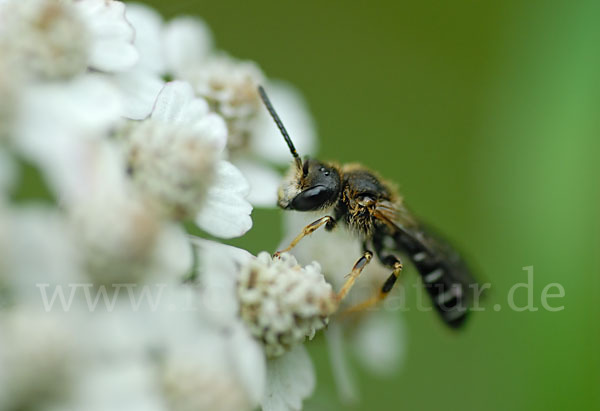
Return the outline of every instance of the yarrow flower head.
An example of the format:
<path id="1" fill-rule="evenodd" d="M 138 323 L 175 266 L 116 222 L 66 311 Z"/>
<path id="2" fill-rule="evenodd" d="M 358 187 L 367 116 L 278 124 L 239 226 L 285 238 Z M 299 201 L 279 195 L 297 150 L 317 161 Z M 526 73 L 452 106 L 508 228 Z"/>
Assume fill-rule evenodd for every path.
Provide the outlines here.
<path id="1" fill-rule="evenodd" d="M 132 124 L 122 135 L 127 153 L 128 173 L 142 194 L 152 201 L 156 207 L 171 218 L 182 219 L 194 218 L 198 226 L 214 235 L 222 237 L 233 237 L 243 235 L 251 226 L 250 214 L 252 207 L 245 199 L 249 189 L 248 184 L 240 171 L 230 163 L 223 159 L 227 138 L 227 130 L 224 120 L 218 115 L 211 112 L 205 100 L 195 97 L 191 86 L 184 82 L 176 81 L 166 84 L 157 99 L 150 118 L 141 122 Z"/>
<path id="2" fill-rule="evenodd" d="M 81 188 L 68 205 L 71 230 L 79 248 L 87 277 L 93 280 L 95 284 L 102 284 L 146 282 L 158 278 L 174 282 L 188 270 L 191 257 L 184 232 L 181 228 L 159 217 L 156 211 L 134 191 L 126 178 L 125 169 L 125 162 L 118 148 L 104 141 L 97 144 L 91 154 L 87 166 L 81 170 L 83 176 L 80 184 Z"/>
<path id="3" fill-rule="evenodd" d="M 34 0 L 30 1 L 7 1 L 0 10 L 0 21 L 2 22 L 3 40 L 0 45 L 4 57 L 17 66 L 25 67 L 32 77 L 43 79 L 59 79 L 72 77 L 83 72 L 87 66 L 91 39 L 91 34 L 88 30 L 83 19 L 74 4 L 57 0 Z"/>
<path id="4" fill-rule="evenodd" d="M 104 71 L 118 71 L 132 66 L 137 59 L 137 52 L 133 46 L 134 31 L 130 24 L 125 20 L 123 3 L 117 1 L 91 0 L 72 1 L 50 0 L 38 0 L 22 1 L 8 0 L 0 6 L 0 49 L 4 57 L 14 65 L 26 69 L 31 77 L 39 79 L 65 79 L 83 73 L 88 67 Z"/>
<path id="5" fill-rule="evenodd" d="M 204 97 L 215 111 L 223 116 L 227 123 L 229 134 L 228 147 L 230 151 L 234 152 L 248 147 L 249 141 L 253 134 L 257 114 L 261 108 L 261 103 L 257 91 L 257 87 L 264 82 L 264 76 L 258 66 L 252 62 L 237 60 L 225 55 L 214 57 L 203 63 L 198 62 L 196 66 L 189 67 L 183 77 L 188 79 L 198 95 Z"/>
<path id="6" fill-rule="evenodd" d="M 330 316 L 338 306 L 331 285 L 326 282 L 320 271 L 320 266 L 315 262 L 304 267 L 299 266 L 295 258 L 289 254 L 284 254 L 280 257 L 274 258 L 264 251 L 243 267 L 238 278 L 237 293 L 240 303 L 240 314 L 254 336 L 262 341 L 268 356 L 273 357 L 280 356 L 296 344 L 303 342 L 307 338 L 312 339 L 317 331 L 324 328 L 327 324 Z"/>
<path id="7" fill-rule="evenodd" d="M 227 327 L 241 327 L 247 330 L 267 356 L 266 385 L 261 404 L 264 410 L 296 410 L 301 408 L 303 400 L 313 392 L 315 384 L 314 369 L 302 342 L 326 326 L 329 316 L 337 309 L 337 302 L 330 285 L 325 282 L 318 264 L 314 263 L 302 268 L 291 255 L 284 254 L 279 258 L 272 258 L 267 252 L 255 257 L 244 250 L 194 237 L 192 241 L 197 252 L 198 262 L 198 299 L 214 322 Z"/>
<path id="8" fill-rule="evenodd" d="M 168 125 L 151 118 L 133 126 L 129 139 L 129 155 L 127 169 L 131 177 L 143 192 L 153 199 L 154 203 L 167 214 L 178 219 L 192 218 L 200 208 L 214 177 L 217 160 L 217 148 L 188 127 L 177 125 Z"/>

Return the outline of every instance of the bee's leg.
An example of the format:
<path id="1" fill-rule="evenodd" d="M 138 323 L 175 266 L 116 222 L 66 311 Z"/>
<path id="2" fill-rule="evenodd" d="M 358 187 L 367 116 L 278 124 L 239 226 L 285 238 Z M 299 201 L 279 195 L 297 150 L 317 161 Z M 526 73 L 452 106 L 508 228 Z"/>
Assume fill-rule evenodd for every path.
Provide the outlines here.
<path id="1" fill-rule="evenodd" d="M 274 253 L 274 257 L 278 257 L 283 253 L 289 251 L 298 244 L 299 241 L 306 236 L 312 233 L 325 224 L 327 229 L 331 229 L 335 226 L 336 222 L 334 218 L 330 216 L 326 216 L 317 220 L 306 226 L 298 236 L 292 241 L 288 247 L 283 250 L 278 251 Z"/>
<path id="2" fill-rule="evenodd" d="M 352 271 L 347 275 L 348 278 L 337 295 L 336 297 L 338 302 L 342 300 L 347 294 L 350 290 L 354 284 L 356 280 L 362 271 L 371 260 L 374 254 L 371 251 L 365 250 L 363 254 L 357 261 L 353 267 Z"/>
<path id="3" fill-rule="evenodd" d="M 385 255 L 377 254 L 383 264 L 393 269 L 392 274 L 387 279 L 378 293 L 374 296 L 365 301 L 350 308 L 344 311 L 344 314 L 349 314 L 365 310 L 375 305 L 386 298 L 387 296 L 393 288 L 402 270 L 402 263 L 400 259 L 392 255 Z"/>

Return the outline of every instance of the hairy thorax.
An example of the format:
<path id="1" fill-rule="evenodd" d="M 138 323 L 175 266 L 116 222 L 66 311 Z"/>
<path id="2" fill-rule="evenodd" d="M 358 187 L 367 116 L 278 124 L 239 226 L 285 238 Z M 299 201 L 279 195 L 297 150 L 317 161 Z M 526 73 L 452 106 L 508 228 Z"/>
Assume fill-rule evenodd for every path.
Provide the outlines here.
<path id="1" fill-rule="evenodd" d="M 377 225 L 382 223 L 375 216 L 378 209 L 382 202 L 394 202 L 396 197 L 392 189 L 377 176 L 372 172 L 358 165 L 349 165 L 344 167 L 343 172 L 343 188 L 340 200 L 336 209 L 336 217 L 343 222 L 353 231 L 359 234 L 363 237 L 371 237 Z"/>

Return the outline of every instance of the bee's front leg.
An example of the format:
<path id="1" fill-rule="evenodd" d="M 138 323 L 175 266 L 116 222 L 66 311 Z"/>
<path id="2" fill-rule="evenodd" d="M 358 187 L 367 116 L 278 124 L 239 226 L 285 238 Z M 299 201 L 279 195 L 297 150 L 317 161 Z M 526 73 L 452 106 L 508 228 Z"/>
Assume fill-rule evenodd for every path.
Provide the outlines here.
<path id="1" fill-rule="evenodd" d="M 279 257 L 281 254 L 289 251 L 297 245 L 300 240 L 306 236 L 311 234 L 319 228 L 325 225 L 328 230 L 332 230 L 336 223 L 336 221 L 333 217 L 329 216 L 325 216 L 317 220 L 306 226 L 298 236 L 292 241 L 288 247 L 282 250 L 278 251 L 274 253 L 274 257 Z"/>

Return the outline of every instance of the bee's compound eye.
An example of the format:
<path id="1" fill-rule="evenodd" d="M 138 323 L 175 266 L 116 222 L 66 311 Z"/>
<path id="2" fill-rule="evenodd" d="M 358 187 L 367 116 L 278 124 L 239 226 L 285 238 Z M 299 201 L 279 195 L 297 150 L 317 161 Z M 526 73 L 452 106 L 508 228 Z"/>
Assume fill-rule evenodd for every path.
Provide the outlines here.
<path id="1" fill-rule="evenodd" d="M 331 196 L 331 192 L 325 186 L 320 185 L 313 187 L 306 190 L 297 195 L 292 201 L 290 205 L 292 209 L 300 211 L 306 211 L 315 210 L 322 206 Z"/>

